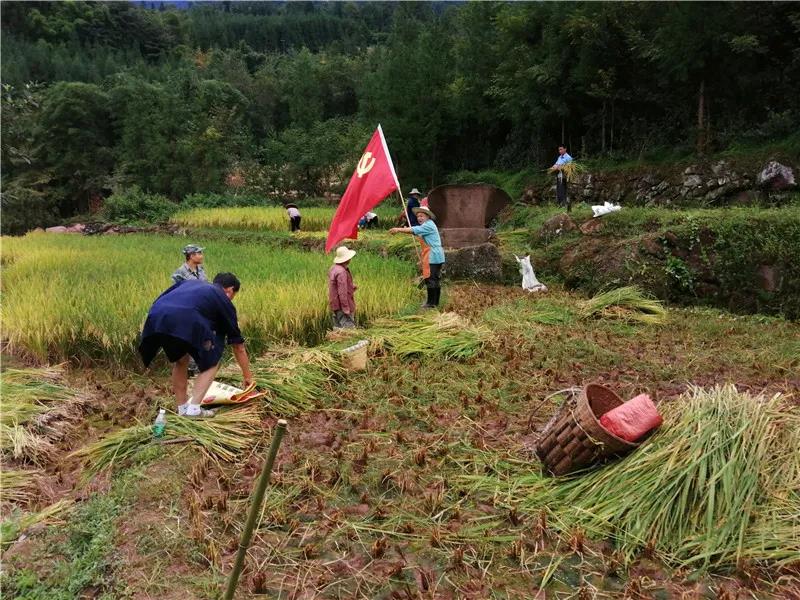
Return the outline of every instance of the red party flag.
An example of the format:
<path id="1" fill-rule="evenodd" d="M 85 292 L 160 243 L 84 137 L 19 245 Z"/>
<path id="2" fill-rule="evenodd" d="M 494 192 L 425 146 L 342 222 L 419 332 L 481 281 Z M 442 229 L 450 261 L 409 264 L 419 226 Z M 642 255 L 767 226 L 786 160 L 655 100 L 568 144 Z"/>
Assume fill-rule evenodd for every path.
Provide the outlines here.
<path id="1" fill-rule="evenodd" d="M 344 238 L 357 239 L 358 222 L 361 217 L 400 187 L 381 127 L 380 124 L 365 149 L 358 163 L 331 223 L 325 247 L 326 254 Z"/>

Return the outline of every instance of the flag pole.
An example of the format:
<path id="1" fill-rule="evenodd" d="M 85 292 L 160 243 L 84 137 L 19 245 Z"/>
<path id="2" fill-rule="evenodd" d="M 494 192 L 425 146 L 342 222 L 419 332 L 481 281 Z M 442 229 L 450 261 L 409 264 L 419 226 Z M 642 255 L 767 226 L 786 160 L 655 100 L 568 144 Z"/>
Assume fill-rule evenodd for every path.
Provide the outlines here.
<path id="1" fill-rule="evenodd" d="M 406 206 L 406 204 L 400 189 L 398 187 L 398 196 L 402 206 L 403 214 L 405 215 L 408 226 L 410 229 L 412 227 Z M 421 268 L 424 268 L 422 264 L 421 249 L 420 251 L 421 244 L 412 233 L 412 238 L 414 241 L 414 246 L 417 257 Z"/>
<path id="2" fill-rule="evenodd" d="M 394 167 L 383 132 L 382 127 L 379 123 L 378 125 L 378 129 L 385 154 L 387 157 L 390 168 L 397 188 L 398 196 L 402 206 L 403 214 L 405 214 L 407 223 L 409 228 L 412 227 L 406 206 L 406 204 L 402 194 L 402 188 L 397 177 Z M 422 269 L 421 242 L 415 239 L 412 232 L 412 238 L 414 238 L 414 246 L 420 267 Z"/>

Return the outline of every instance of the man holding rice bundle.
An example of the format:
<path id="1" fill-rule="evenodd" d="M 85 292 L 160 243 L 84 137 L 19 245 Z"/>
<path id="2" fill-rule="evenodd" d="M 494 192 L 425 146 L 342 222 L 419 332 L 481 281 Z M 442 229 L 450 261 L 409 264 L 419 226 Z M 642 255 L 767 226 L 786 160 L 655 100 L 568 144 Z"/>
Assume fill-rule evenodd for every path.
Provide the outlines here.
<path id="1" fill-rule="evenodd" d="M 412 210 L 420 224 L 409 227 L 396 227 L 389 230 L 390 234 L 405 233 L 410 233 L 419 237 L 427 248 L 425 252 L 427 256 L 427 264 L 423 264 L 423 275 L 428 274 L 425 280 L 427 291 L 427 299 L 421 308 L 436 308 L 440 302 L 441 288 L 440 279 L 443 266 L 445 262 L 445 256 L 437 226 L 436 227 L 434 214 L 428 207 L 417 207 Z M 427 265 L 429 271 L 424 270 Z"/>
<path id="2" fill-rule="evenodd" d="M 241 369 L 245 387 L 252 383 L 253 377 L 243 339 L 238 324 L 237 313 L 232 301 L 240 289 L 240 281 L 231 273 L 220 273 L 214 278 L 213 285 L 199 281 L 180 281 L 161 294 L 152 305 L 146 320 L 138 349 L 145 366 L 149 366 L 162 347 L 172 366 L 172 386 L 178 404 L 177 411 L 179 415 L 190 417 L 213 417 L 213 411 L 201 409 L 200 404 L 216 375 L 226 342 L 231 344 L 234 356 Z M 194 359 L 200 372 L 196 378 L 191 400 L 187 402 L 188 368 L 190 357 Z"/>
<path id="3" fill-rule="evenodd" d="M 554 164 L 549 170 L 556 172 L 556 190 L 557 202 L 565 207 L 568 213 L 572 210 L 567 194 L 567 178 L 564 172 L 564 166 L 570 163 L 574 159 L 567 153 L 565 145 L 558 146 L 558 156 Z"/>

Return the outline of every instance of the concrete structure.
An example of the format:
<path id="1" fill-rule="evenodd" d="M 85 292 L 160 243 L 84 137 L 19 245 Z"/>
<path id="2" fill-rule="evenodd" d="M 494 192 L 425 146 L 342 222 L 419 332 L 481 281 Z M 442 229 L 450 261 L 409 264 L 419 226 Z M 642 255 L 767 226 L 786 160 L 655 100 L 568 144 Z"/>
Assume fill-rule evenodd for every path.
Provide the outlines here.
<path id="1" fill-rule="evenodd" d="M 501 210 L 511 202 L 509 195 L 498 187 L 488 184 L 469 184 L 465 185 L 449 184 L 434 188 L 428 195 L 429 206 L 437 217 L 436 222 L 445 248 L 464 248 L 487 243 L 490 236 L 488 226 Z"/>

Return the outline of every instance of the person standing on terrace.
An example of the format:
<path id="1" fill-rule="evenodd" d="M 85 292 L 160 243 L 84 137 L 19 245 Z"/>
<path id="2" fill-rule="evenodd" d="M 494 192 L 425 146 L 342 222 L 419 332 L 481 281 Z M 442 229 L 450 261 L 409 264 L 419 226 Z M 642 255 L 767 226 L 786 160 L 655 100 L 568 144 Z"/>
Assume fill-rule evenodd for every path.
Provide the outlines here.
<path id="1" fill-rule="evenodd" d="M 556 172 L 556 190 L 557 202 L 565 207 L 568 213 L 572 210 L 567 193 L 567 179 L 563 169 L 564 165 L 570 163 L 573 159 L 567 152 L 566 147 L 562 145 L 557 148 L 559 155 L 550 170 Z"/>

